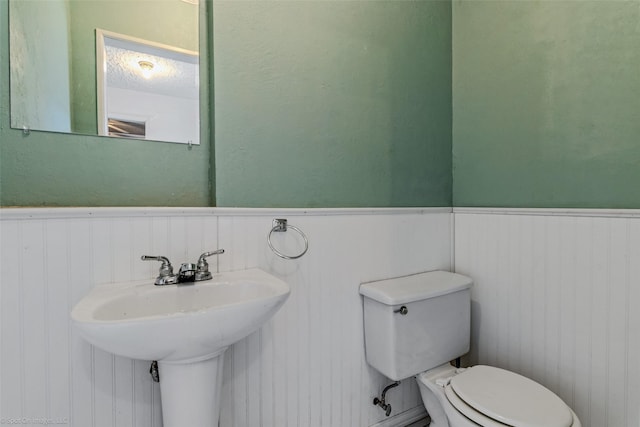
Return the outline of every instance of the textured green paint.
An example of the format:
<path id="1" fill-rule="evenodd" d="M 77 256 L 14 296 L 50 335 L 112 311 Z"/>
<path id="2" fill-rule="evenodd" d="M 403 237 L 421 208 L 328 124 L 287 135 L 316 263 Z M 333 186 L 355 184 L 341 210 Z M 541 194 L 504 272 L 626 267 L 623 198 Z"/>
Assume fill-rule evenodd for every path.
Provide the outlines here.
<path id="1" fill-rule="evenodd" d="M 453 2 L 453 98 L 454 206 L 561 207 L 640 208 L 640 1 L 459 1 Z"/>
<path id="2" fill-rule="evenodd" d="M 0 200 L 3 205 L 212 205 L 216 177 L 219 206 L 412 206 L 449 205 L 451 198 L 451 128 L 454 136 L 454 204 L 458 206 L 603 207 L 640 208 L 640 49 L 640 1 L 519 1 L 455 1 L 453 8 L 453 125 L 451 121 L 451 10 L 449 2 L 220 2 L 215 3 L 214 28 L 208 30 L 216 49 L 216 153 L 205 144 L 190 151 L 179 145 L 33 132 L 27 137 L 9 127 L 8 34 L 0 32 Z M 7 28 L 7 0 L 0 0 L 0 28 Z M 203 130 L 208 130 L 208 117 L 204 115 Z M 217 158 L 217 169 L 209 168 Z"/>
<path id="3" fill-rule="evenodd" d="M 9 109 L 8 4 L 7 0 L 0 0 L 0 204 L 4 206 L 206 206 L 210 204 L 209 175 L 210 151 L 208 141 L 208 119 L 204 113 L 202 145 L 193 147 L 191 151 L 182 144 L 175 144 L 39 132 L 33 132 L 28 136 L 23 136 L 21 131 L 9 128 Z"/>
<path id="4" fill-rule="evenodd" d="M 393 206 L 448 206 L 451 202 L 451 4 L 447 1 L 363 1 L 251 2 L 215 1 L 214 7 L 215 114 L 216 118 L 216 186 L 218 206 L 281 207 Z"/>
<path id="5" fill-rule="evenodd" d="M 215 90 L 216 138 L 219 149 L 215 153 L 205 144 L 190 151 L 180 145 L 34 132 L 27 137 L 8 127 L 8 40 L 4 31 L 0 37 L 0 92 L 2 96 L 0 120 L 0 198 L 2 205 L 167 205 L 200 206 L 212 203 L 216 191 L 220 206 L 285 207 L 376 206 L 446 206 L 451 204 L 451 7 L 449 1 L 377 2 L 219 2 L 215 2 L 213 34 L 216 56 Z M 0 27 L 7 28 L 7 1 L 0 0 Z M 92 105 L 82 105 L 82 110 L 93 116 Z M 206 117 L 202 124 L 205 133 L 210 127 Z M 89 85 L 87 78 L 78 77 L 79 83 Z M 216 160 L 216 170 L 207 167 Z"/>

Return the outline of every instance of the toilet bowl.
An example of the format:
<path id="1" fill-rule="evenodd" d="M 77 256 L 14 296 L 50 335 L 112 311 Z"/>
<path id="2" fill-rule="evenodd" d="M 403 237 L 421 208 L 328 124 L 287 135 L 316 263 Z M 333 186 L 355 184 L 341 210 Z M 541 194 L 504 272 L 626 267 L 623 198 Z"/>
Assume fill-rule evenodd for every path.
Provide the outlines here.
<path id="1" fill-rule="evenodd" d="M 472 426 L 495 427 L 582 427 L 576 415 L 555 393 L 530 379 L 503 369 L 480 365 L 465 369 L 455 369 L 448 362 L 467 353 L 470 348 L 470 311 L 472 279 L 464 275 L 443 271 L 433 271 L 362 284 L 359 291 L 363 297 L 366 361 L 374 368 L 394 382 L 415 376 L 426 409 L 432 420 L 431 427 L 463 427 Z"/>
<path id="2" fill-rule="evenodd" d="M 555 394 L 541 385 L 523 376 L 503 369 L 481 365 L 468 368 L 457 369 L 447 363 L 431 370 L 418 374 L 416 378 L 425 407 L 432 419 L 430 427 L 568 427 L 581 427 L 581 423 L 575 413 Z"/>

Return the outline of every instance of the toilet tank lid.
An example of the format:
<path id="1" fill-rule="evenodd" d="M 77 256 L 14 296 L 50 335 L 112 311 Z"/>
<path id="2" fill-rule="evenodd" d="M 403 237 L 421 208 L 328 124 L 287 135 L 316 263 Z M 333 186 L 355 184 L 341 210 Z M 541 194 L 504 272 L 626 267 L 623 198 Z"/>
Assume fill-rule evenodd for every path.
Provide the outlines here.
<path id="1" fill-rule="evenodd" d="M 401 277 L 365 283 L 360 285 L 360 294 L 384 304 L 389 305 L 398 305 L 431 298 L 467 289 L 471 287 L 472 283 L 472 279 L 466 276 L 460 274 L 444 271 L 430 271 Z"/>

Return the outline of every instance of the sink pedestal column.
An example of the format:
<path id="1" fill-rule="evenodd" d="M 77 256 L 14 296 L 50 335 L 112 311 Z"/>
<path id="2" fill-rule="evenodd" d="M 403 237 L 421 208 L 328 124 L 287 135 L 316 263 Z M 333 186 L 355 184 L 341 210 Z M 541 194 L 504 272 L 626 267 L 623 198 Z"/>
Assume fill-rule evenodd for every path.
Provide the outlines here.
<path id="1" fill-rule="evenodd" d="M 220 399 L 223 372 L 222 372 L 225 348 L 220 353 L 206 358 L 183 361 L 158 361 L 163 421 L 163 427 L 217 427 L 219 419 Z"/>

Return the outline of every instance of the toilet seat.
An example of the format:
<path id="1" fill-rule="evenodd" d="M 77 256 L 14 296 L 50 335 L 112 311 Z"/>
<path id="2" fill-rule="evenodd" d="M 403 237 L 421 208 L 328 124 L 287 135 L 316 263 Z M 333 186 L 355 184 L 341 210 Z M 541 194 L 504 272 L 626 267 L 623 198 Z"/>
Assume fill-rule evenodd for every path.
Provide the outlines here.
<path id="1" fill-rule="evenodd" d="M 536 382 L 515 373 L 498 368 L 481 365 L 477 365 L 451 378 L 449 385 L 445 387 L 445 394 L 450 403 L 461 413 L 478 424 L 488 427 L 572 427 L 574 419 L 573 413 L 565 403 L 555 394 Z"/>
<path id="2" fill-rule="evenodd" d="M 469 406 L 461 399 L 457 395 L 452 389 L 450 385 L 447 385 L 444 389 L 446 398 L 457 411 L 472 421 L 483 427 L 510 427 L 507 425 L 488 417 Z"/>

